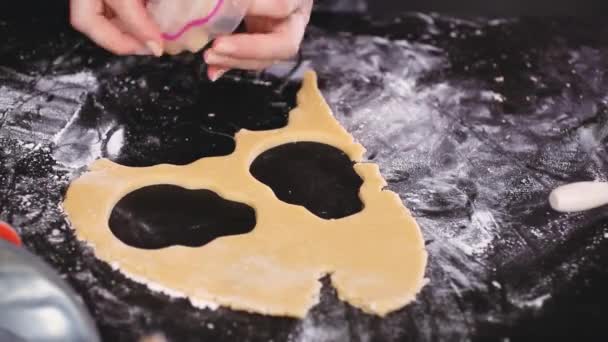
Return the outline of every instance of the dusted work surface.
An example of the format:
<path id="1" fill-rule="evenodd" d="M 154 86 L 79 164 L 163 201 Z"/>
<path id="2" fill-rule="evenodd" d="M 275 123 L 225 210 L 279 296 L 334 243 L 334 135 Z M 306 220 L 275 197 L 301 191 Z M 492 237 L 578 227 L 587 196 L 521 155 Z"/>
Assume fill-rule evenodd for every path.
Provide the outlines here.
<path id="1" fill-rule="evenodd" d="M 608 216 L 604 208 L 578 214 L 560 214 L 550 210 L 547 199 L 551 189 L 566 182 L 607 178 L 608 166 L 605 149 L 608 52 L 606 48 L 608 25 L 560 20 L 514 20 L 470 21 L 415 15 L 380 21 L 317 14 L 303 49 L 304 59 L 318 71 L 322 90 L 339 121 L 368 151 L 366 158 L 378 164 L 391 189 L 399 194 L 418 221 L 428 244 L 430 282 L 411 306 L 383 318 L 369 316 L 340 301 L 326 281 L 320 303 L 304 320 L 263 317 L 220 308 L 214 311 L 195 309 L 184 299 L 173 299 L 136 284 L 93 257 L 92 251 L 77 242 L 58 206 L 69 183 L 93 160 L 103 156 L 125 165 L 140 166 L 168 162 L 182 165 L 205 156 L 229 154 L 234 148 L 232 136 L 240 127 L 255 130 L 284 127 L 288 110 L 293 107 L 297 82 L 285 83 L 270 74 L 259 77 L 231 74 L 214 86 L 201 79 L 200 61 L 193 56 L 174 59 L 116 58 L 101 53 L 69 30 L 62 18 L 48 14 L 49 19 L 0 21 L 0 66 L 0 217 L 18 228 L 26 245 L 58 269 L 84 298 L 106 341 L 129 340 L 148 332 L 161 331 L 174 340 L 347 341 L 422 341 L 542 336 L 603 337 L 607 335 L 603 310 L 608 304 Z"/>

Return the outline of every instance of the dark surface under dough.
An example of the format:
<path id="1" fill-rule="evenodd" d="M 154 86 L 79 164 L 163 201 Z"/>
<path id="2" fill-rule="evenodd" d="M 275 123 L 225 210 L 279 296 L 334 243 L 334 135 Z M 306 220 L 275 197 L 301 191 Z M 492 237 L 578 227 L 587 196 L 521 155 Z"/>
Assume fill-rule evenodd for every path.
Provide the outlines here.
<path id="1" fill-rule="evenodd" d="M 271 188 L 279 199 L 288 203 L 303 206 L 317 216 L 326 219 L 337 219 L 349 216 L 361 211 L 363 205 L 359 197 L 359 191 L 363 182 L 353 168 L 353 163 L 344 152 L 334 147 L 314 142 L 299 142 L 278 146 L 263 153 L 256 158 L 251 165 L 250 172 L 257 179 Z"/>
<path id="2" fill-rule="evenodd" d="M 255 211 L 245 204 L 224 199 L 216 193 L 207 189 L 194 190 L 186 189 L 178 186 L 165 184 L 149 186 L 133 191 L 122 198 L 113 209 L 109 221 L 109 227 L 115 236 L 128 245 L 138 248 L 151 249 L 157 249 L 177 245 L 196 247 L 202 246 L 221 236 L 228 236 L 249 233 L 255 226 Z"/>

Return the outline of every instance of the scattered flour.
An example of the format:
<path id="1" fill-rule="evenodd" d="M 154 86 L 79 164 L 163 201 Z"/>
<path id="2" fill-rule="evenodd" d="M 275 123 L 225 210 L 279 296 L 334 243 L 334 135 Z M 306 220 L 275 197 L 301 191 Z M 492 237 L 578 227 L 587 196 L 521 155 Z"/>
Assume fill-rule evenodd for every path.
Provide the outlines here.
<path id="1" fill-rule="evenodd" d="M 344 339 L 344 330 L 333 324 L 323 324 L 323 322 L 317 322 L 309 315 L 299 323 L 299 332 L 294 339 L 290 339 L 290 341 L 297 342 L 329 342 L 340 341 Z"/>
<path id="2" fill-rule="evenodd" d="M 497 223 L 492 213 L 487 210 L 475 210 L 471 216 L 472 228 L 465 231 L 455 239 L 455 244 L 463 250 L 468 255 L 473 255 L 485 252 L 498 234 L 499 228 Z"/>
<path id="3" fill-rule="evenodd" d="M 82 71 L 71 74 L 43 76 L 36 77 L 22 74 L 6 68 L 0 67 L 0 71 L 7 77 L 13 78 L 20 87 L 12 87 L 10 81 L 0 87 L 0 105 L 4 108 L 10 108 L 5 118 L 8 123 L 7 128 L 13 137 L 28 143 L 46 141 L 55 145 L 53 155 L 58 162 L 65 166 L 76 168 L 86 165 L 99 156 L 101 143 L 100 135 L 97 128 L 85 130 L 75 125 L 80 116 L 83 106 L 87 104 L 82 98 L 98 90 L 98 81 L 95 75 L 90 71 Z M 34 115 L 41 117 L 37 127 L 24 128 L 18 123 Z"/>
<path id="4" fill-rule="evenodd" d="M 124 142 L 124 128 L 120 128 L 114 132 L 109 138 L 107 142 L 106 149 L 107 154 L 111 157 L 117 157 L 120 153 L 121 149 L 123 148 Z"/>
<path id="5" fill-rule="evenodd" d="M 515 305 L 521 308 L 525 308 L 538 309 L 542 307 L 547 300 L 551 298 L 551 294 L 545 294 L 530 300 L 516 301 L 513 302 Z"/>
<path id="6" fill-rule="evenodd" d="M 92 91 L 96 90 L 98 86 L 98 81 L 96 76 L 92 72 L 86 71 L 83 71 L 72 74 L 56 76 L 49 79 L 53 82 L 58 82 L 68 84 L 75 84 L 86 88 Z"/>
<path id="7" fill-rule="evenodd" d="M 60 143 L 66 131 L 73 126 L 74 122 L 79 118 L 80 112 L 82 108 L 78 107 L 69 120 L 65 125 L 62 130 L 61 130 L 55 134 L 52 140 L 52 142 L 56 144 L 56 145 Z"/>

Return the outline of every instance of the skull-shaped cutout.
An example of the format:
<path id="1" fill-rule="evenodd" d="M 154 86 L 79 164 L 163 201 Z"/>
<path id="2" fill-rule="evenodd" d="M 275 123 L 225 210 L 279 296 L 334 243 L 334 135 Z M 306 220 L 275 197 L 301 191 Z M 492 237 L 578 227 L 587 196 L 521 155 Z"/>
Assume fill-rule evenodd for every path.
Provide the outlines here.
<path id="1" fill-rule="evenodd" d="M 427 256 L 422 235 L 414 219 L 396 194 L 383 188 L 386 184 L 376 164 L 360 163 L 364 150 L 335 119 L 317 87 L 316 74 L 309 72 L 298 95 L 298 106 L 290 113 L 288 125 L 280 129 L 255 132 L 242 130 L 236 134 L 236 150 L 229 156 L 204 158 L 185 166 L 162 165 L 140 168 L 125 167 L 104 159 L 91 164 L 89 171 L 70 185 L 63 205 L 78 238 L 92 244 L 97 257 L 119 267 L 123 273 L 137 281 L 155 285 L 156 289 L 189 297 L 194 304 L 213 303 L 232 308 L 266 314 L 303 317 L 317 301 L 320 288 L 319 278 L 329 274 L 340 298 L 369 313 L 383 315 L 400 308 L 412 300 L 423 285 Z M 226 200 L 243 203 L 255 209 L 256 227 L 248 234 L 220 237 L 201 247 L 174 246 L 152 250 L 140 249 L 127 245 L 113 235 L 108 225 L 111 212 L 119 200 L 133 191 L 155 185 L 173 185 L 192 190 L 206 189 L 216 193 Z M 356 163 L 354 168 L 363 181 L 359 194 L 364 207 L 362 211 L 340 219 L 324 220 L 303 207 L 281 201 L 270 188 L 252 176 L 249 167 L 256 157 L 277 146 L 300 141 L 317 142 L 341 149 Z"/>

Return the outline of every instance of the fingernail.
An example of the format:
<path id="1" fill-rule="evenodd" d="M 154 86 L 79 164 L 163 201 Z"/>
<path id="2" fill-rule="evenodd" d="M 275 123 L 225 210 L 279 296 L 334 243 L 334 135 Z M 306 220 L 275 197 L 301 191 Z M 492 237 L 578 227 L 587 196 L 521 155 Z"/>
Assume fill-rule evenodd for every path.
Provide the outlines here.
<path id="1" fill-rule="evenodd" d="M 152 51 L 153 54 L 158 57 L 162 56 L 163 52 L 163 50 L 161 46 L 156 42 L 151 40 L 146 42 L 146 45 L 150 51 Z"/>
<path id="2" fill-rule="evenodd" d="M 221 78 L 229 69 L 218 69 L 212 77 L 211 76 L 211 81 L 214 82 Z"/>
<path id="3" fill-rule="evenodd" d="M 233 44 L 224 40 L 217 40 L 213 47 L 214 50 L 221 54 L 232 54 L 235 52 L 236 48 Z"/>

